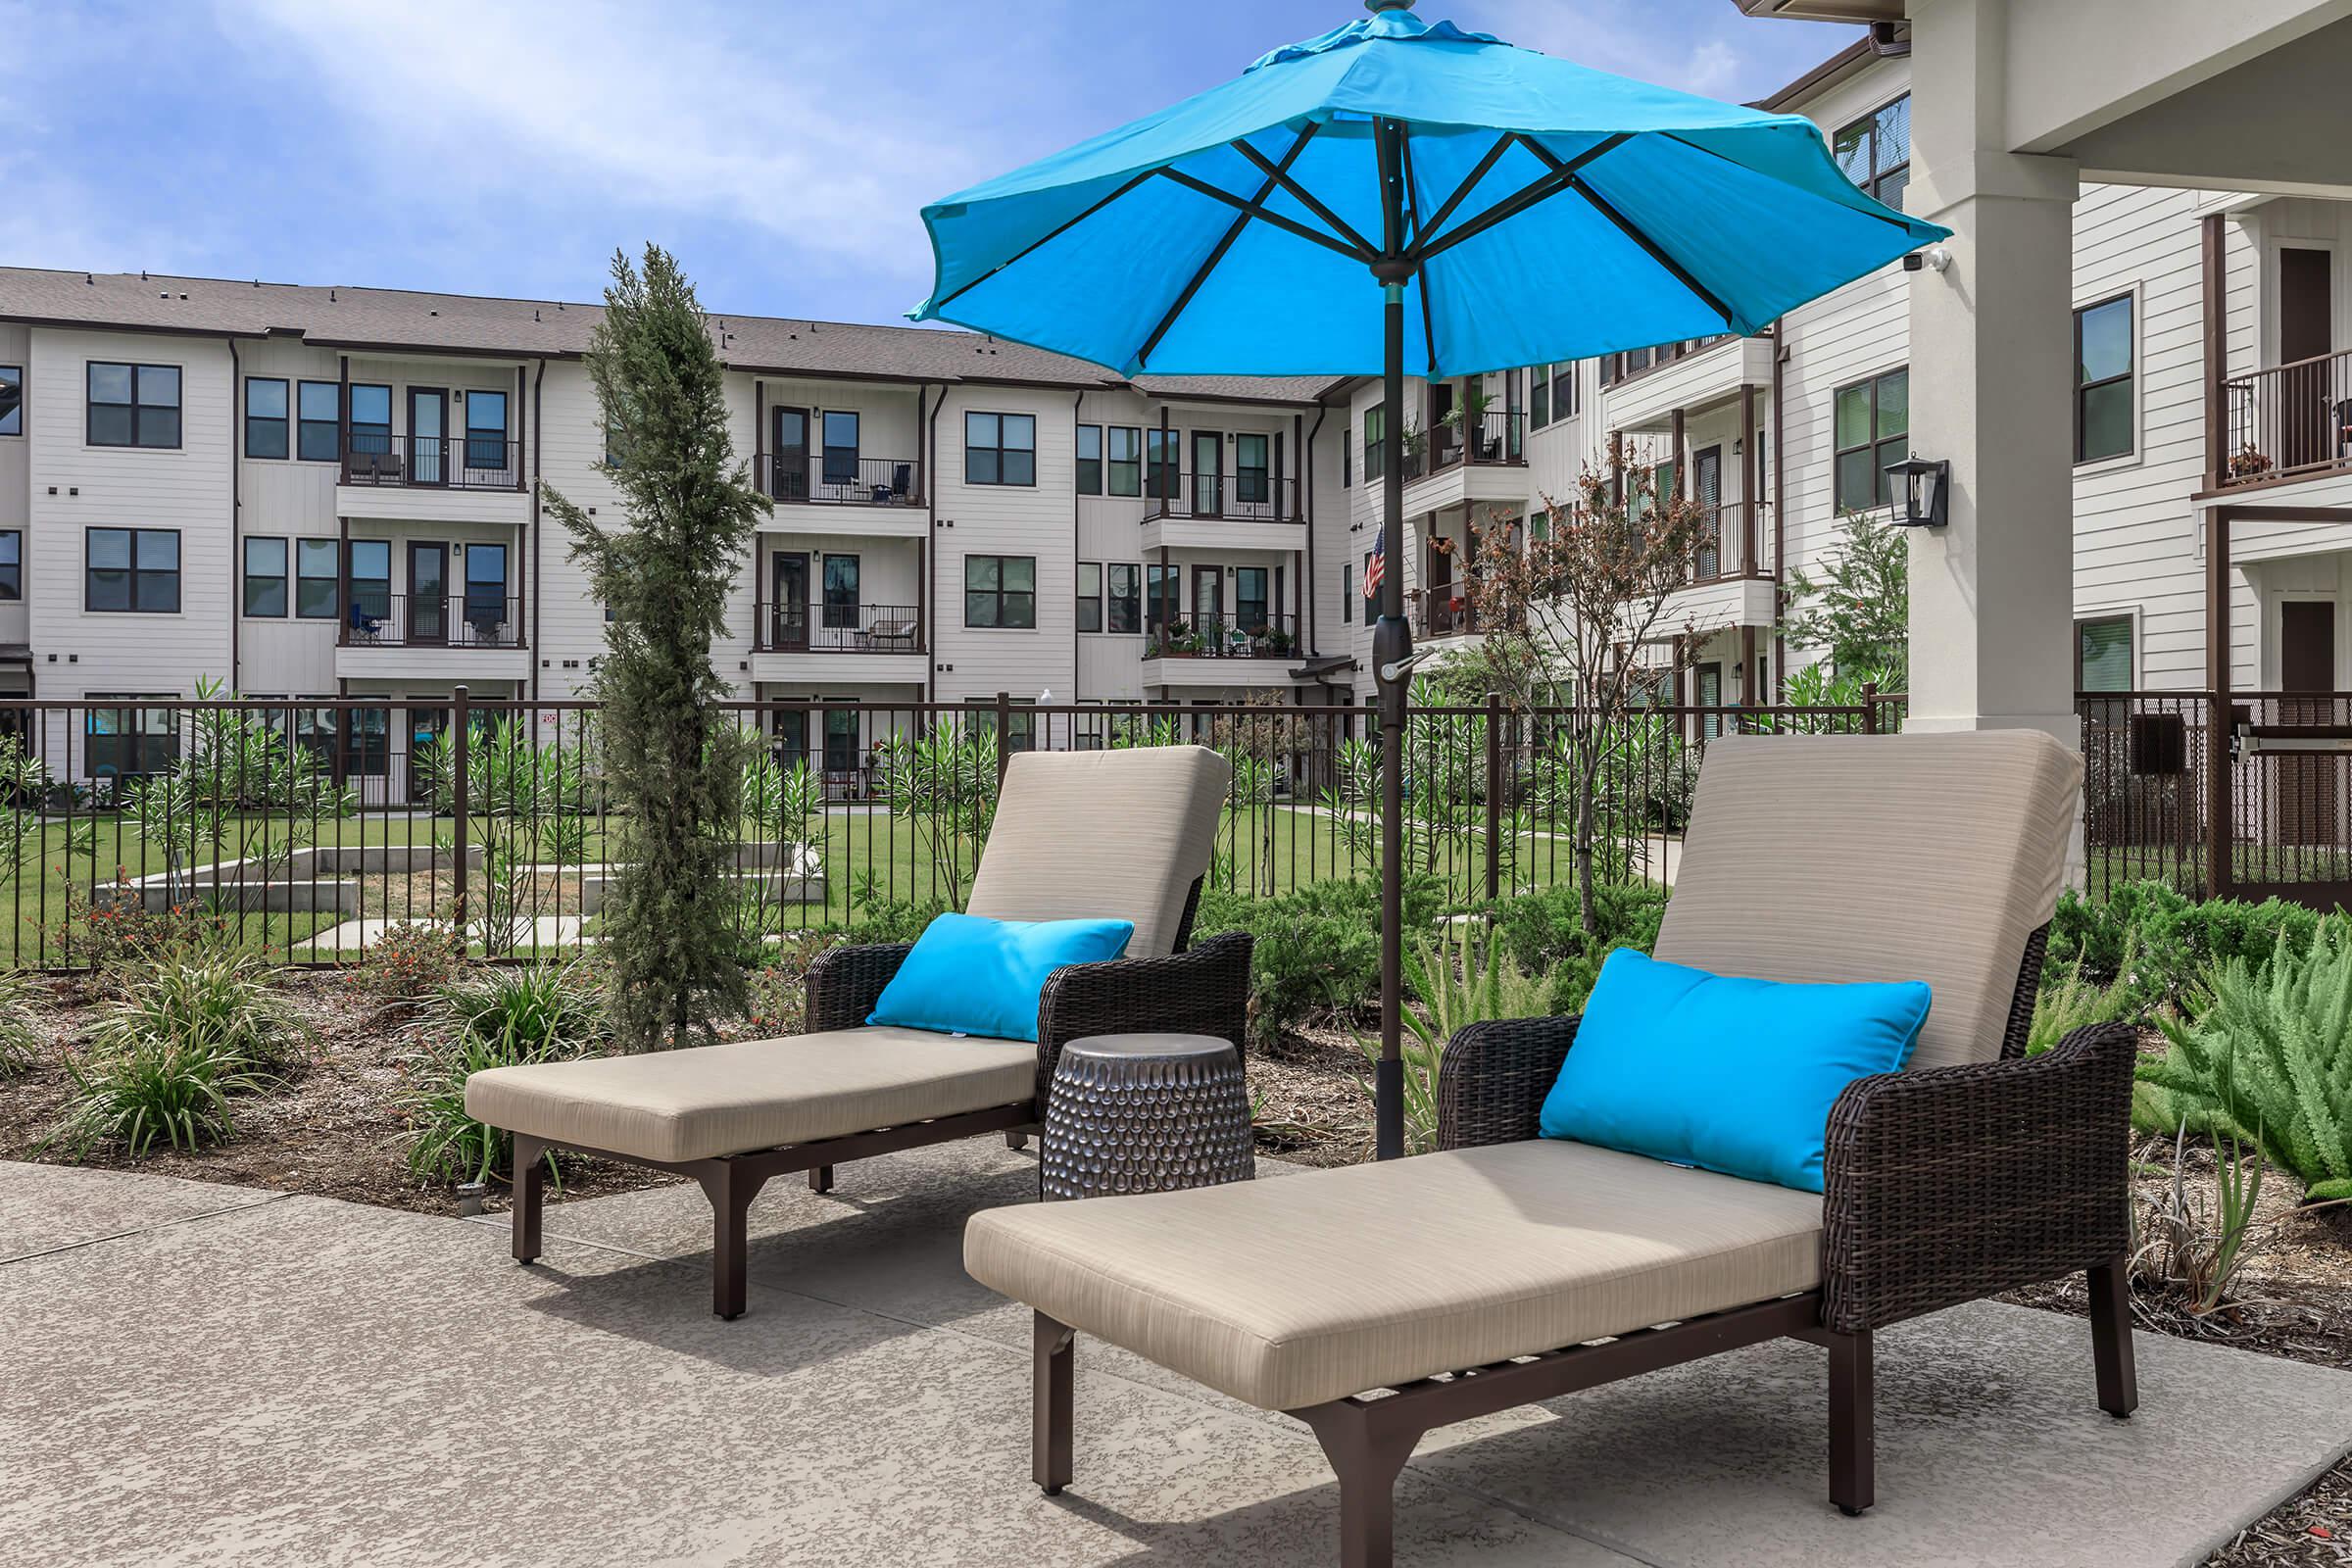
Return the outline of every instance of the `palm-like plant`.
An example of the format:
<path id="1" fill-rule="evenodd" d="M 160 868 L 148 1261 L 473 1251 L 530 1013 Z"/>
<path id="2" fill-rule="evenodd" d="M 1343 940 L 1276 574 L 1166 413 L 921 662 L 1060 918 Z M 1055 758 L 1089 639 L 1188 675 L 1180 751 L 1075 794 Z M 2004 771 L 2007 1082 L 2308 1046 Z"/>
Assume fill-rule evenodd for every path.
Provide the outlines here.
<path id="1" fill-rule="evenodd" d="M 876 778 L 893 816 L 906 820 L 926 851 L 953 906 L 960 907 L 994 819 L 999 784 L 998 737 L 987 731 L 964 733 L 943 724 L 926 733 L 891 737 L 875 745 Z"/>
<path id="2" fill-rule="evenodd" d="M 1542 1016 L 1548 1011 L 1546 982 L 1520 968 L 1491 932 L 1480 936 L 1472 922 L 1456 922 L 1434 941 L 1418 938 L 1406 948 L 1402 981 L 1416 1006 L 1403 1009 L 1407 1037 L 1399 1050 L 1403 1061 L 1405 1137 L 1409 1153 L 1426 1152 L 1436 1147 L 1439 1128 L 1438 1086 L 1445 1046 L 1460 1029 L 1479 1021 Z M 1357 1044 L 1372 1063 L 1379 1059 L 1379 1043 L 1358 1038 Z"/>

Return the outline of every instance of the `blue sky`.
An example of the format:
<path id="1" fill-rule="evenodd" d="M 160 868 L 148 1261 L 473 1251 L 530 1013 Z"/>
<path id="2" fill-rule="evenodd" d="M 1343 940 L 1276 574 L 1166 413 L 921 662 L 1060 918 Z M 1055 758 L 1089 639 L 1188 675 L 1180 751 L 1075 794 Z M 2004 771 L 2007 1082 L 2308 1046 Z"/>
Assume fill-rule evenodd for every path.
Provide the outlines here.
<path id="1" fill-rule="evenodd" d="M 922 203 L 1225 79 L 1265 49 L 1361 15 L 1357 0 L 840 0 L 825 4 L 511 4 L 504 0 L 263 0 L 62 6 L 43 0 L 0 0 L 0 264 L 430 288 L 529 297 L 597 298 L 610 252 L 653 238 L 678 252 L 712 309 L 855 320 L 893 320 L 927 292 L 930 261 L 916 213 Z M 1852 28 L 1743 19 L 1729 0 L 1423 0 L 1419 10 L 1600 68 L 1728 99 L 1758 97 L 1846 44 Z"/>

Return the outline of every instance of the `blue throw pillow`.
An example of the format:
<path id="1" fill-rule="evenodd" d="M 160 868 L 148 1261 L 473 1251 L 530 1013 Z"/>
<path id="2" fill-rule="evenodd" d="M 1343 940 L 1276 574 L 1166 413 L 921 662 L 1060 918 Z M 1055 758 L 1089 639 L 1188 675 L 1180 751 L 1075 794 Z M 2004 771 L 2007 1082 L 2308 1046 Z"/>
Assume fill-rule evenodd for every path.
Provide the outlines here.
<path id="1" fill-rule="evenodd" d="M 1900 1069 L 1911 1054 L 1931 1007 L 1926 983 L 1789 984 L 1721 976 L 1620 949 L 1606 959 L 1563 1066 L 1540 1112 L 1541 1133 L 1805 1191 L 1822 1192 L 1826 1119 L 1838 1094 L 1856 1077 Z"/>
<path id="2" fill-rule="evenodd" d="M 866 1022 L 956 1034 L 1036 1042 L 1041 991 L 1052 971 L 1064 965 L 1116 959 L 1123 955 L 1135 929 L 1132 920 L 1077 919 L 1042 922 L 1004 921 L 947 911 L 930 922 L 880 996 Z"/>

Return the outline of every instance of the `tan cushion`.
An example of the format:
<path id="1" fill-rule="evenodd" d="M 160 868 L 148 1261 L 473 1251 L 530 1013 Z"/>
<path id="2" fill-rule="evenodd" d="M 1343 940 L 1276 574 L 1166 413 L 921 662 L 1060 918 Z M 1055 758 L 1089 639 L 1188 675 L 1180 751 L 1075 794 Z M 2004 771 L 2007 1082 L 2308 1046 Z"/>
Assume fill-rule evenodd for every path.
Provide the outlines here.
<path id="1" fill-rule="evenodd" d="M 1709 745 L 1676 879 L 1655 949 L 1658 957 L 1724 973 L 1793 983 L 1924 979 L 1932 989 L 1931 1010 L 1911 1066 L 1991 1060 L 1998 1053 L 2028 939 L 2055 910 L 2082 791 L 2081 757 L 2040 731 L 2010 730 L 1872 737 L 1728 736 Z"/>
<path id="2" fill-rule="evenodd" d="M 1136 926 L 1127 956 L 1166 956 L 1172 949 L 1191 886 L 1207 871 L 1232 768 L 1220 755 L 1203 747 L 1182 746 L 1096 752 L 1025 753 L 1012 757 L 967 906 L 969 913 L 1003 919 L 1037 920 L 1093 917 L 1131 919 Z"/>
<path id="3" fill-rule="evenodd" d="M 468 1115 L 492 1125 L 535 1137 L 647 1159 L 681 1161 L 808 1142 L 1033 1100 L 1037 1050 L 1032 1044 L 890 1027 L 863 1028 L 634 1055 L 494 1068 L 471 1075 L 465 1091 Z"/>
<path id="4" fill-rule="evenodd" d="M 1804 1291 L 1820 1282 L 1820 1197 L 1561 1141 L 1531 1141 L 1183 1192 L 1005 1207 L 976 1214 L 965 1230 L 965 1266 L 974 1278 L 1012 1298 L 1256 1406 L 1288 1410 L 1420 1377 Z"/>

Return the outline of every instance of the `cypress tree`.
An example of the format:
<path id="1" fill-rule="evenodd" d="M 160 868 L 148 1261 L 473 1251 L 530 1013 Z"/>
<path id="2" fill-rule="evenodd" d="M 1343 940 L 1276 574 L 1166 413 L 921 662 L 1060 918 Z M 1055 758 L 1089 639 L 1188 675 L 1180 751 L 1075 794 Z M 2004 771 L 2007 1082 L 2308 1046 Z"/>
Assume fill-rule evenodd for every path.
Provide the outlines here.
<path id="1" fill-rule="evenodd" d="M 625 524 L 607 526 L 548 487 L 546 507 L 571 535 L 570 559 L 584 568 L 593 595 L 608 609 L 607 649 L 592 685 L 602 707 L 601 760 L 619 827 L 606 858 L 618 861 L 600 923 L 612 990 L 612 1015 L 617 1041 L 628 1051 L 675 1048 L 715 1039 L 715 1019 L 743 1010 L 749 994 L 733 924 L 741 764 L 736 727 L 717 706 L 729 693 L 710 662 L 711 642 L 724 632 L 727 595 L 760 515 L 771 510 L 732 449 L 721 365 L 694 291 L 672 256 L 649 243 L 641 270 L 616 251 L 604 313 L 585 357 L 606 426 L 610 478 L 624 500 Z"/>

